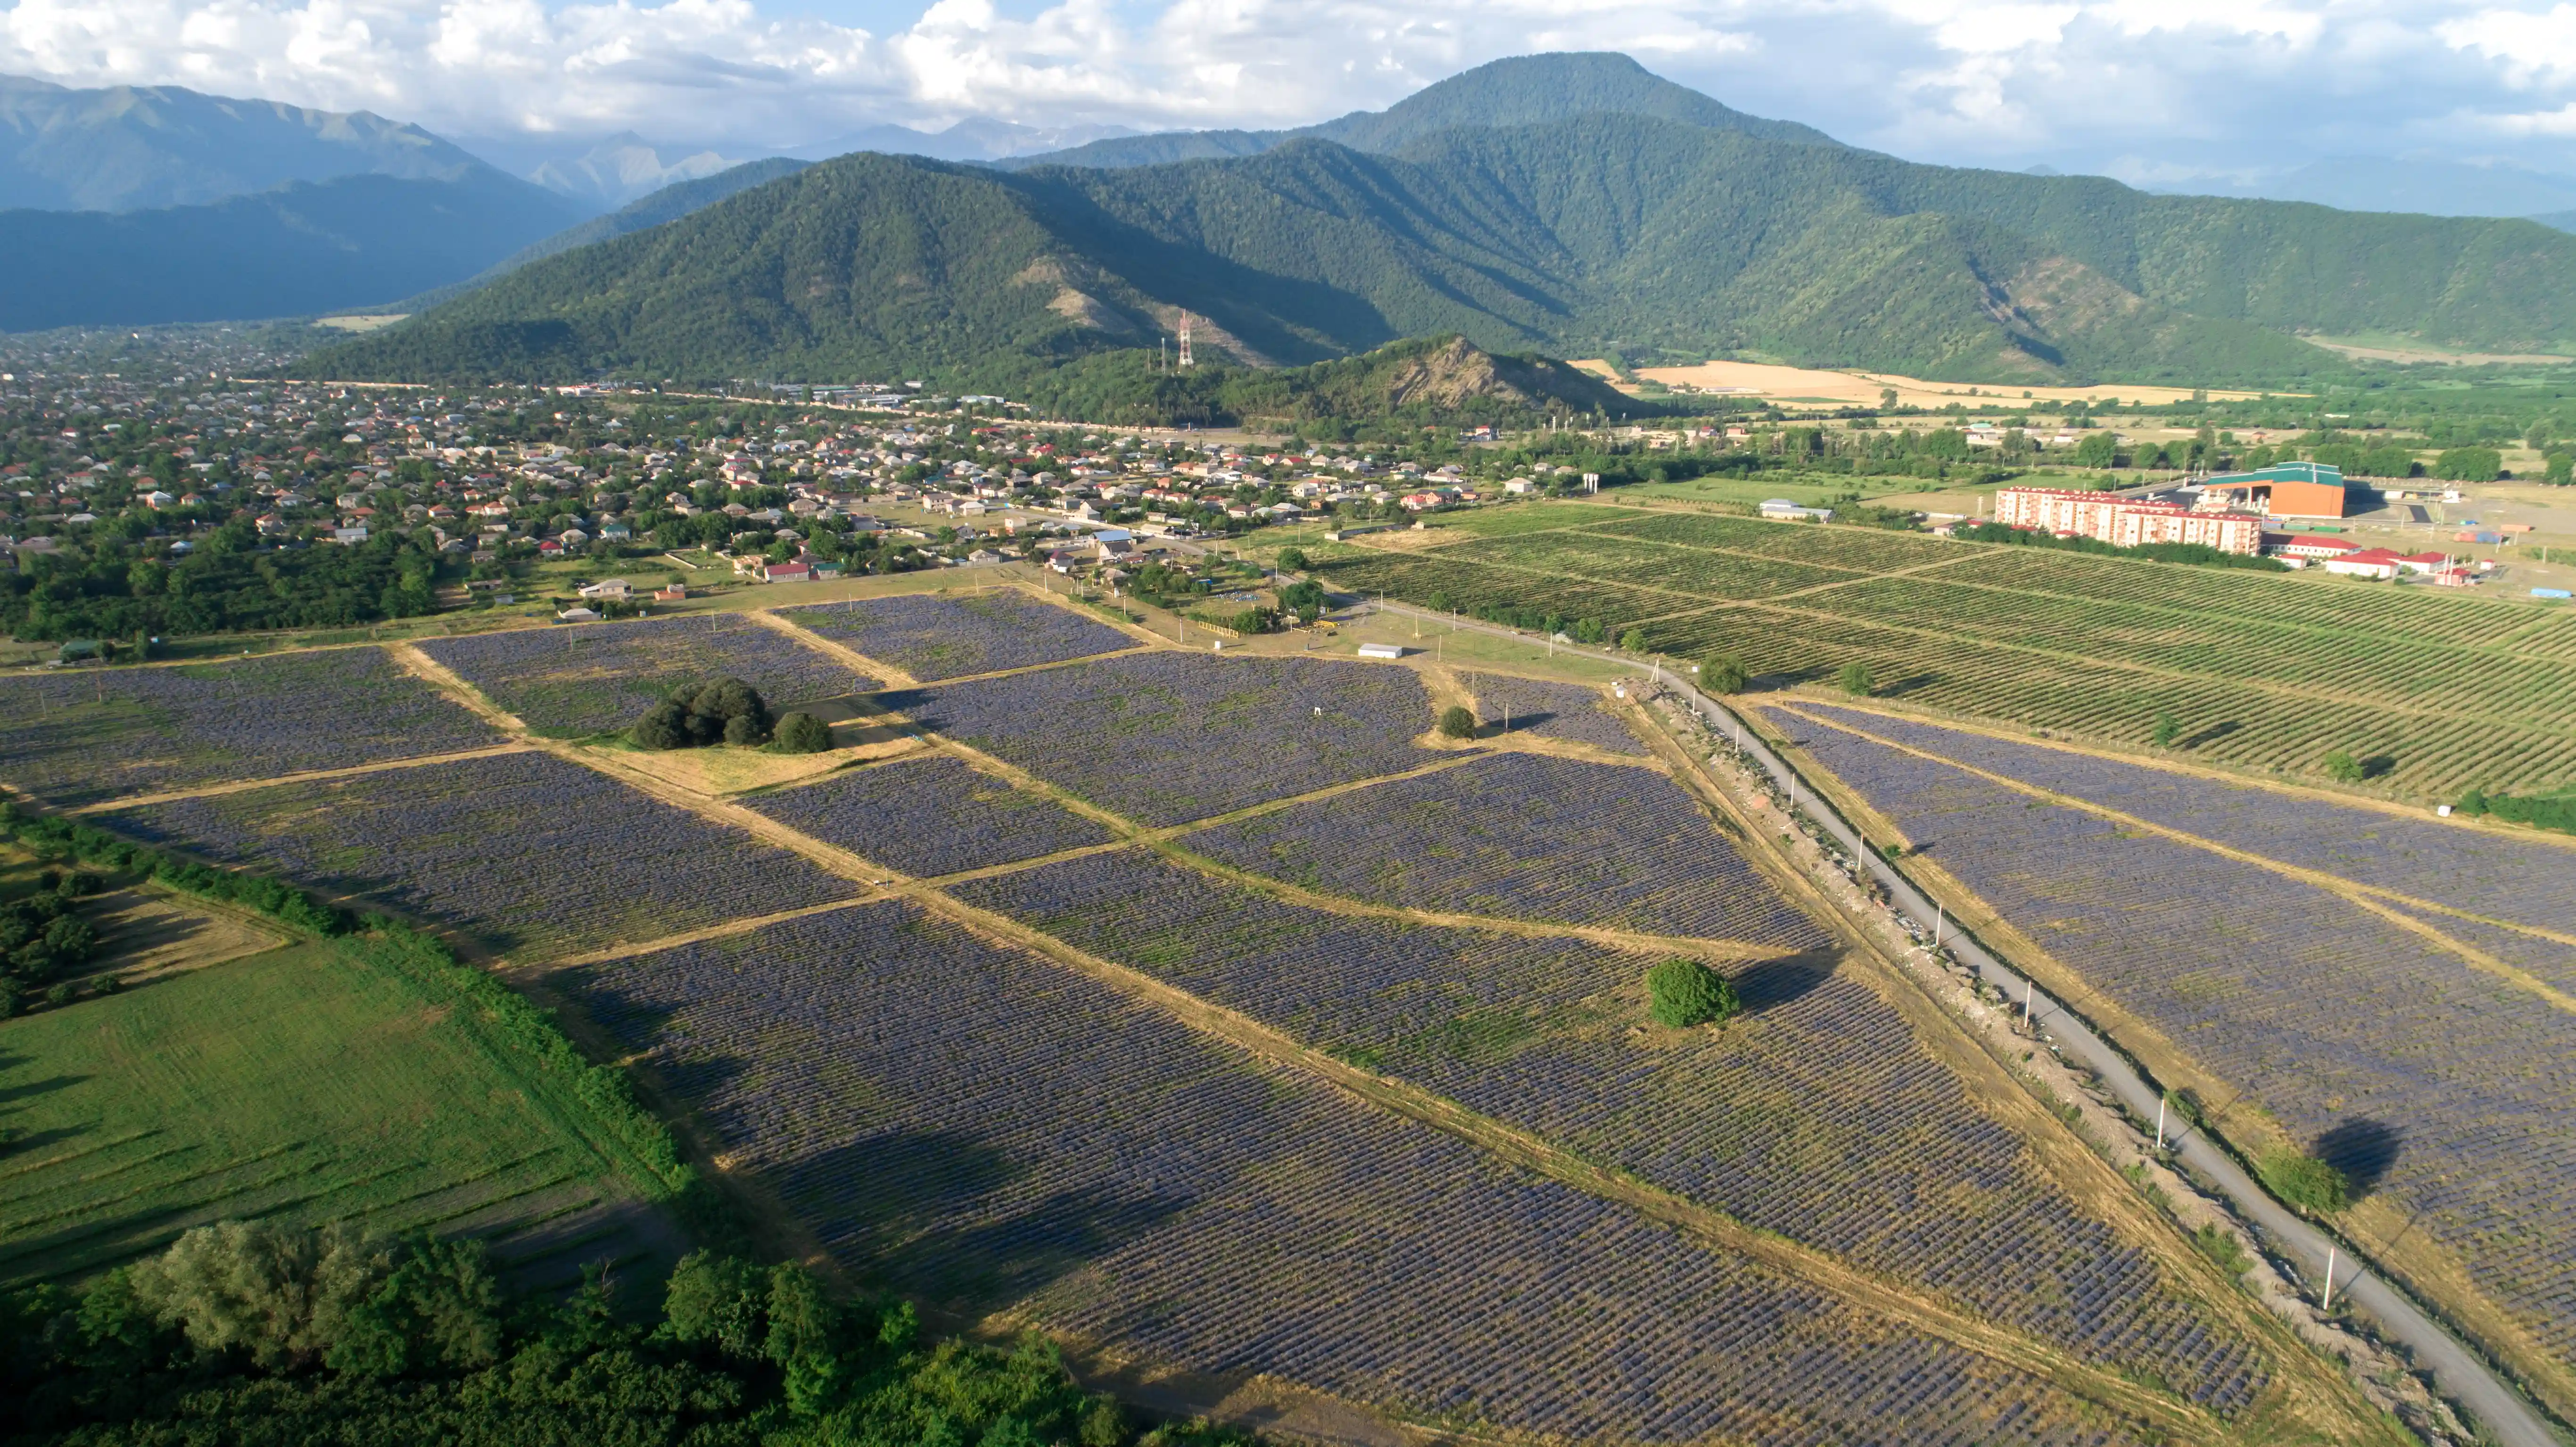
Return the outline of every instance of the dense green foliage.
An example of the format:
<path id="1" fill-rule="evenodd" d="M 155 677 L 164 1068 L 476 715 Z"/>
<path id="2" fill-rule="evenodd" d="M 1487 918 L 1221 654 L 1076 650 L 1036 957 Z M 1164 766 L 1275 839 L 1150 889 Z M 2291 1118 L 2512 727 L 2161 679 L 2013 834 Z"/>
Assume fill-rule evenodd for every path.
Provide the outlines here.
<path id="1" fill-rule="evenodd" d="M 1648 971 L 1649 1014 L 1656 1022 L 1671 1028 L 1686 1028 L 1709 1023 L 1724 1023 L 1742 1010 L 1741 999 L 1733 983 L 1699 961 L 1677 957 L 1658 964 Z"/>
<path id="2" fill-rule="evenodd" d="M 86 872 L 48 871 L 44 888 L 0 903 L 0 1019 L 17 1013 L 24 994 L 49 986 L 64 972 L 90 959 L 98 944 L 97 928 L 79 913 L 78 901 L 98 891 L 100 877 Z"/>
<path id="3" fill-rule="evenodd" d="M 1458 333 L 1493 351 L 1701 356 L 1731 348 L 1940 377 L 2274 379 L 2344 374 L 2345 362 L 2284 332 L 2407 332 L 2478 347 L 2533 350 L 2576 334 L 2576 238 L 2527 222 L 2335 213 L 2281 203 L 2144 195 L 2107 180 L 1955 170 L 1663 117 L 1590 113 L 1513 126 L 1423 129 L 1381 156 L 1310 137 L 1246 157 L 1119 170 L 1042 166 L 1014 175 L 862 153 L 812 167 L 654 229 L 543 260 L 419 319 L 324 352 L 314 364 L 333 373 L 408 377 L 633 375 L 705 380 L 746 374 L 840 380 L 928 374 L 1009 391 L 1071 356 L 1127 349 L 1168 334 L 1175 306 L 1196 314 L 1202 355 L 1294 364 L 1413 337 Z"/>
<path id="4" fill-rule="evenodd" d="M 803 754 L 821 752 L 832 747 L 831 727 L 815 715 L 800 711 L 787 714 L 778 720 L 775 732 L 775 746 L 782 752 Z"/>
<path id="5" fill-rule="evenodd" d="M 1475 736 L 1480 725 L 1475 713 L 1466 706 L 1452 704 L 1441 712 L 1438 725 L 1442 736 L 1453 739 L 1469 739 Z"/>
<path id="6" fill-rule="evenodd" d="M 720 743 L 746 747 L 769 741 L 773 724 L 769 708 L 756 690 L 740 679 L 730 678 L 678 688 L 633 725 L 629 735 L 639 747 L 655 750 L 701 747 Z"/>
<path id="7" fill-rule="evenodd" d="M 105 869 L 144 876 L 179 890 L 256 910 L 302 931 L 332 935 L 348 928 L 347 915 L 316 903 L 300 890 L 269 877 L 249 872 L 209 869 L 124 840 L 104 830 L 52 816 L 35 815 L 13 803 L 0 800 L 0 831 L 47 859 L 71 859 Z"/>
<path id="8" fill-rule="evenodd" d="M 2466 794 L 2457 806 L 2460 811 L 2472 815 L 2491 814 L 2500 819 L 2568 833 L 2576 833 L 2576 792 L 2528 796 L 2516 796 L 2502 793 L 2490 794 L 2481 789 L 2473 789 Z"/>
<path id="9" fill-rule="evenodd" d="M 143 525 L 120 516 L 91 526 L 83 549 L 25 555 L 18 570 L 0 572 L 0 631 L 31 639 L 121 638 L 273 629 L 350 626 L 430 613 L 439 561 L 422 540 L 381 533 L 360 544 L 261 549 L 250 516 L 238 515 L 205 535 L 199 547 L 178 556 L 144 551 Z"/>
<path id="10" fill-rule="evenodd" d="M 2265 1187 L 2283 1202 L 2305 1213 L 2322 1215 L 2341 1211 L 2349 1202 L 2350 1185 L 2343 1173 L 2333 1166 L 2284 1145 L 2267 1150 L 2257 1160 L 2257 1172 Z"/>
<path id="11" fill-rule="evenodd" d="M 1304 428 L 1325 421 L 1375 421 L 1444 426 L 1496 423 L 1527 425 L 1541 418 L 1643 416 L 1657 410 L 1564 363 L 1533 354 L 1493 355 L 1456 336 L 1407 339 L 1359 355 L 1286 368 L 1262 368 L 1219 362 L 1175 372 L 1151 352 L 1123 350 L 1095 354 L 1010 382 L 1014 395 L 1045 413 L 1105 422 L 1179 422 L 1218 426 L 1253 422 Z"/>
<path id="12" fill-rule="evenodd" d="M 1115 1447 L 1138 1439 L 1114 1401 L 1078 1390 L 1050 1344 L 1031 1336 L 1012 1352 L 951 1341 L 924 1345 L 908 1303 L 837 1300 L 808 1271 L 699 1252 L 680 1263 L 658 1311 L 634 1321 L 601 1274 L 568 1300 L 512 1299 L 472 1243 L 368 1240 L 347 1229 L 232 1222 L 191 1230 L 163 1255 L 108 1274 L 78 1295 L 43 1286 L 0 1297 L 0 1387 L 14 1404 L 5 1440 L 33 1444 L 329 1443 L 616 1444 L 1056 1444 Z M 1192 1424 L 1145 1433 L 1150 1445 L 1241 1442 L 1239 1435 Z"/>

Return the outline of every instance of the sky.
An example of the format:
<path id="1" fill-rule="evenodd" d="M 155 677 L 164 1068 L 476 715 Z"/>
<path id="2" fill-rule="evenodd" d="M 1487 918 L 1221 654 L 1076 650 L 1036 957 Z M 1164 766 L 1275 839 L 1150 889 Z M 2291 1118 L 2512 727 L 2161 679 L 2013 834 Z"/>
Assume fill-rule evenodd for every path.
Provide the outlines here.
<path id="1" fill-rule="evenodd" d="M 2277 171 L 2325 156 L 2374 156 L 2508 164 L 2576 175 L 2576 3 L 2485 4 L 2402 0 L 1458 0 L 943 0 L 572 0 L 15 0 L 0 9 L 0 70 L 77 86 L 156 84 L 394 116 L 451 136 L 593 138 L 630 128 L 658 141 L 752 149 L 800 144 L 882 121 L 934 126 L 976 114 L 1047 127 L 1108 122 L 1143 129 L 1292 126 L 1387 103 L 1489 58 L 1551 50 L 1615 49 L 1744 111 L 1804 121 L 1852 143 L 1923 161 L 2108 173 L 2136 183 Z"/>

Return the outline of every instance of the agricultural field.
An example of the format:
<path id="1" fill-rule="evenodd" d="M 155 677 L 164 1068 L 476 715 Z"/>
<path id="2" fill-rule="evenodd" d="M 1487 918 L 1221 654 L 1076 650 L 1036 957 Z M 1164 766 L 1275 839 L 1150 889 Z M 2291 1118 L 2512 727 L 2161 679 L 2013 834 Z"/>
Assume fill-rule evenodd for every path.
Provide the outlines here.
<path id="1" fill-rule="evenodd" d="M 1882 1437 L 1896 1421 L 1909 1441 L 2106 1446 L 2143 1440 L 2039 1381 L 1840 1303 L 1780 1273 L 1645 1223 L 1609 1203 L 1487 1163 L 1472 1148 L 1206 1039 L 1080 976 L 998 948 L 900 901 L 786 921 L 762 931 L 557 977 L 721 1137 L 734 1162 L 810 1220 L 827 1249 L 865 1275 L 894 1260 L 892 1285 L 969 1314 L 1003 1308 L 1119 1349 L 1215 1374 L 1264 1372 L 1423 1420 L 1566 1437 L 1682 1442 L 1713 1436 L 1815 1444 Z"/>
<path id="2" fill-rule="evenodd" d="M 911 875 L 936 876 L 1008 863 L 1111 840 L 1112 831 L 1041 796 L 978 771 L 951 755 L 937 755 L 838 772 L 815 782 L 749 796 L 742 803 L 801 832 Z"/>
<path id="3" fill-rule="evenodd" d="M 1138 640 L 1102 622 L 1008 588 L 972 594 L 908 594 L 784 610 L 779 616 L 927 682 L 1069 660 L 1138 647 Z"/>
<path id="4" fill-rule="evenodd" d="M 1427 692 L 1410 669 L 1324 659 L 1193 655 L 1157 650 L 982 680 L 883 694 L 879 701 L 929 729 L 1001 758 L 1097 805 L 1149 824 L 1176 824 L 1431 762 L 1438 757 L 1412 745 L 1433 723 Z"/>
<path id="5" fill-rule="evenodd" d="M 823 650 L 804 646 L 786 633 L 739 614 L 712 614 L 517 630 L 423 642 L 421 649 L 541 735 L 581 736 L 624 729 L 678 685 L 736 676 L 748 682 L 775 708 L 871 690 L 879 684 Z"/>
<path id="6" fill-rule="evenodd" d="M 1902 1019 L 1866 986 L 1838 971 L 1829 952 L 1735 968 L 1751 1012 L 1719 1033 L 1663 1039 L 1644 1030 L 1641 978 L 1651 959 L 1563 939 L 1535 939 L 1347 916 L 1287 904 L 1125 852 L 1094 856 L 960 886 L 959 896 L 1233 1008 L 1370 1069 L 1398 1076 L 1767 1229 L 1969 1301 L 1977 1309 L 2121 1370 L 2152 1374 L 2201 1404 L 2231 1413 L 2251 1399 L 2263 1372 L 2251 1349 L 2176 1297 L 2166 1273 L 2076 1207 L 1916 1041 Z"/>
<path id="7" fill-rule="evenodd" d="M 1294 1384 L 1398 1420 L 1484 1435 L 1571 1440 L 2081 1444 L 2274 1439 L 2320 1420 L 2371 1427 L 2322 1361 L 2308 1359 L 1959 1035 L 1908 1020 L 1922 1005 L 1779 893 L 1587 686 L 1474 674 L 1478 708 L 1513 707 L 1516 730 L 1632 757 L 1422 746 L 1448 676 L 1327 657 L 1129 647 L 878 694 L 930 740 L 906 755 L 776 784 L 710 769 L 628 786 L 626 752 L 533 742 L 634 702 L 626 690 L 695 649 L 794 703 L 760 658 L 818 661 L 837 690 L 868 682 L 777 626 L 605 627 L 424 644 L 528 727 L 489 727 L 408 676 L 388 674 L 489 753 L 428 763 L 311 720 L 316 756 L 382 765 L 328 779 L 277 779 L 252 755 L 188 797 L 111 780 L 83 818 L 117 834 L 444 926 L 507 964 L 691 1125 L 754 1216 L 952 1319 L 1032 1322 L 1143 1365 Z M 70 1154 L 0 1157 L 0 1274 L 78 1276 L 215 1216 L 280 1212 L 484 1234 L 532 1282 L 602 1254 L 651 1266 L 678 1246 L 616 1146 L 480 1035 L 485 1013 L 423 1000 L 424 978 L 372 969 L 348 941 L 238 960 L 0 1024 L 0 1120 Z M 1726 1026 L 1674 1031 L 1647 1018 L 1643 973 L 1677 952 L 1713 960 L 1748 1007 Z M 814 861 L 830 844 L 924 881 L 888 899 Z M 336 1041 L 350 1078 L 320 1100 L 318 1052 Z M 953 628 L 972 647 L 1009 644 L 1007 619 Z M 1493 916 L 1474 929 L 1423 923 L 1429 910 Z M 433 1085 L 388 1097 L 405 1070 Z"/>
<path id="8" fill-rule="evenodd" d="M 1920 708 L 2077 734 L 2125 748 L 2145 745 L 2164 714 L 2178 720 L 2184 746 L 2212 762 L 2314 777 L 2334 750 L 2383 760 L 2381 787 L 2415 798 L 2451 798 L 2473 785 L 2528 794 L 2576 781 L 2576 616 L 2427 589 L 2199 568 L 2037 549 L 1981 546 L 1904 533 L 1656 512 L 1601 523 L 1584 514 L 1569 528 L 1349 555 L 1327 565 L 1335 586 L 1476 613 L 1497 609 L 1642 624 L 1650 650 L 1683 659 L 1733 652 L 1766 684 L 1816 681 L 1855 661 L 1869 666 L 1881 694 Z"/>
<path id="9" fill-rule="evenodd" d="M 191 1225 L 265 1215 L 308 1221 L 353 1220 L 388 1233 L 424 1228 L 482 1238 L 521 1285 L 568 1286 L 585 1263 L 604 1259 L 646 1279 L 673 1260 L 672 1232 L 585 1124 L 586 1110 L 566 1089 L 487 1036 L 478 1014 L 432 985 L 374 965 L 355 942 L 305 944 L 167 978 L 143 988 L 0 1024 L 0 1123 L 18 1136 L 0 1163 L 0 1283 L 68 1282 L 164 1246 Z"/>
<path id="10" fill-rule="evenodd" d="M 2576 933 L 2576 841 L 2405 814 L 2209 778 L 2036 743 L 2008 740 L 1913 719 L 1801 701 L 1801 710 L 1905 745 L 2286 864 L 2511 923 Z M 2559 945 L 2569 965 L 2576 965 L 2576 949 Z"/>
<path id="11" fill-rule="evenodd" d="M 1824 724 L 1780 714 L 1776 720 L 1823 768 L 1903 832 L 1927 862 L 1977 896 L 2066 972 L 2058 988 L 2099 1019 L 2166 1075 L 2197 1071 L 2208 1097 L 2247 1100 L 2295 1144 L 2346 1170 L 2365 1200 L 2349 1223 L 2401 1267 L 2428 1237 L 2562 1375 L 2576 1351 L 2576 1073 L 2576 1020 L 2557 1005 L 2327 890 L 2240 860 L 2017 792 L 1948 763 L 1907 753 Z"/>
<path id="12" fill-rule="evenodd" d="M 436 689 L 404 672 L 378 647 L 360 647 L 267 655 L 234 662 L 0 675 L 0 781 L 60 807 L 75 807 L 131 794 L 196 787 L 471 749 L 504 742 L 498 733 Z"/>
<path id="13" fill-rule="evenodd" d="M 1751 867 L 1712 819 L 1673 780 L 1654 770 L 1506 752 L 1424 776 L 1382 783 L 1183 836 L 1181 846 L 1234 866 L 1314 890 L 1387 904 L 1627 930 L 1654 935 L 1727 939 L 1792 951 L 1821 948 L 1830 941 Z"/>
<path id="14" fill-rule="evenodd" d="M 674 807 L 549 754 L 532 751 L 153 804 L 110 812 L 97 822 L 128 837 L 286 876 L 333 895 L 356 897 L 462 930 L 487 949 L 521 957 L 646 940 L 731 919 L 805 907 L 854 894 L 857 887 L 796 856 Z"/>
<path id="15" fill-rule="evenodd" d="M 1510 731 L 1583 743 L 1615 753 L 1641 755 L 1646 750 L 1633 733 L 1607 708 L 1600 692 L 1593 687 L 1498 674 L 1469 674 L 1465 680 L 1476 698 L 1475 711 L 1488 726 L 1499 728 L 1508 723 Z"/>

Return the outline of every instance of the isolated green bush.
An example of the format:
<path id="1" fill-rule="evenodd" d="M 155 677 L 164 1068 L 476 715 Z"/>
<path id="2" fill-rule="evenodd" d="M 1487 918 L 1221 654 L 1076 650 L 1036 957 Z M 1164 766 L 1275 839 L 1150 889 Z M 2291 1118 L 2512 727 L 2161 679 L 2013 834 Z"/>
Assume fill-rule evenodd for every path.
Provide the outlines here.
<path id="1" fill-rule="evenodd" d="M 1837 686 L 1846 693 L 1856 697 L 1868 696 L 1875 691 L 1875 681 L 1871 670 L 1866 663 L 1856 660 L 1843 664 L 1836 676 Z"/>
<path id="2" fill-rule="evenodd" d="M 2257 1162 L 2257 1173 L 2267 1189 L 2285 1203 L 2307 1214 L 2320 1215 L 2338 1212 L 2348 1204 L 2350 1184 L 2344 1174 L 2330 1164 L 2283 1145 L 2265 1151 Z"/>
<path id="3" fill-rule="evenodd" d="M 831 727 L 818 717 L 806 712 L 791 712 L 780 719 L 776 727 L 775 744 L 780 751 L 799 754 L 821 752 L 832 747 Z"/>
<path id="4" fill-rule="evenodd" d="M 1479 722 L 1475 714 L 1464 705 L 1451 705 L 1442 712 L 1438 722 L 1439 731 L 1443 736 L 1454 739 L 1467 739 L 1475 736 L 1479 727 Z"/>
<path id="5" fill-rule="evenodd" d="M 1699 681 L 1701 688 L 1713 694 L 1730 695 L 1741 693 L 1750 685 L 1751 675 L 1743 659 L 1734 653 L 1717 653 L 1709 656 L 1701 662 Z"/>
<path id="6" fill-rule="evenodd" d="M 1687 1028 L 1706 1023 L 1721 1023 L 1739 1013 L 1743 1005 L 1733 984 L 1699 961 L 1675 957 L 1655 966 L 1648 972 L 1649 1014 L 1656 1022 L 1671 1028 Z"/>

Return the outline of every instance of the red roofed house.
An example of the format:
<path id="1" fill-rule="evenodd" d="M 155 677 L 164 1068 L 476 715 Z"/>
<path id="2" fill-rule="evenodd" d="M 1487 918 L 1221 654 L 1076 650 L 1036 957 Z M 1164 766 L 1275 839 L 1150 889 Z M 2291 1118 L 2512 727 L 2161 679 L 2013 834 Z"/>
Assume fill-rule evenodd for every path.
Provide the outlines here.
<path id="1" fill-rule="evenodd" d="M 800 560 L 767 564 L 761 570 L 760 577 L 766 582 L 807 581 L 814 577 L 814 570 L 810 564 Z"/>
<path id="2" fill-rule="evenodd" d="M 2372 547 L 2323 560 L 2322 565 L 2327 571 L 2342 575 L 2364 577 L 2392 581 L 2406 563 L 2401 556 L 2388 549 Z"/>
<path id="3" fill-rule="evenodd" d="M 2270 545 L 2270 550 L 2286 558 L 2304 561 L 2314 561 L 2343 556 L 2362 550 L 2361 544 L 2347 539 L 2317 534 L 2295 534 L 2282 537 L 2281 541 Z"/>

